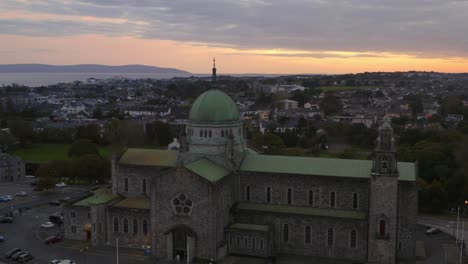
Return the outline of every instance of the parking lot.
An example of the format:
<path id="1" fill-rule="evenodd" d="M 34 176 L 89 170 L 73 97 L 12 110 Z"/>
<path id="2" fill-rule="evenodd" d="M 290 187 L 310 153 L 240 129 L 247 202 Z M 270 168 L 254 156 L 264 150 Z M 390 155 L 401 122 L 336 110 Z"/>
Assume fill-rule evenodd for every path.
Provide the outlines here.
<path id="1" fill-rule="evenodd" d="M 55 226 L 49 229 L 41 228 L 41 224 L 49 221 L 49 216 L 62 213 L 62 205 L 58 206 L 49 205 L 50 201 L 59 199 L 65 197 L 76 197 L 85 193 L 90 187 L 68 187 L 62 188 L 46 193 L 32 191 L 33 187 L 28 184 L 22 183 L 2 183 L 0 186 L 0 196 L 9 195 L 13 196 L 14 200 L 0 204 L 0 211 L 9 213 L 12 208 L 16 211 L 13 217 L 13 223 L 9 224 L 5 223 L 0 223 L 0 235 L 5 237 L 5 241 L 0 243 L 0 262 L 9 263 L 19 263 L 5 258 L 5 253 L 12 249 L 17 247 L 32 254 L 34 259 L 28 262 L 44 264 L 49 262 L 54 259 L 70 259 L 76 261 L 76 263 L 116 263 L 116 255 L 115 248 L 108 246 L 87 248 L 86 242 L 81 241 L 65 240 L 52 245 L 45 245 L 44 240 L 48 237 L 55 235 L 63 236 L 63 226 Z M 151 263 L 150 258 L 144 256 L 142 250 L 119 249 L 119 263 Z M 29 194 L 25 197 L 16 197 L 14 193 L 24 191 Z M 22 208 L 21 212 L 17 209 Z"/>

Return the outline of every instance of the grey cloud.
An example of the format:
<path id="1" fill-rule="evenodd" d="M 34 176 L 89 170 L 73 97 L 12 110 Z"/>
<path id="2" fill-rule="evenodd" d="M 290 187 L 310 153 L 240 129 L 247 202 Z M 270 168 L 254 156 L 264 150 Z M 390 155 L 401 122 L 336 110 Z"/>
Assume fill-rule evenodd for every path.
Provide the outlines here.
<path id="1" fill-rule="evenodd" d="M 35 34 L 60 35 L 95 33 L 110 35 L 129 35 L 152 39 L 166 39 L 212 44 L 216 46 L 231 46 L 243 49 L 272 48 L 320 51 L 330 50 L 362 52 L 398 52 L 432 57 L 443 56 L 468 56 L 468 1 L 436 0 L 296 0 L 231 0 L 227 1 L 213 0 L 179 0 L 175 1 L 157 0 L 83 0 L 65 4 L 58 0 L 43 0 L 33 4 L 24 2 L 2 1 L 0 9 L 11 10 L 17 9 L 35 12 L 52 12 L 64 15 L 79 15 L 112 18 L 125 18 L 131 22 L 121 25 L 98 23 L 69 22 L 57 24 L 53 21 L 47 21 L 30 23 L 17 20 L 0 25 L 0 33 L 12 32 L 16 30 L 16 34 L 33 34 L 31 27 L 38 30 Z M 132 22 L 144 21 L 146 25 L 135 26 Z M 43 26 L 42 30 L 36 24 Z"/>

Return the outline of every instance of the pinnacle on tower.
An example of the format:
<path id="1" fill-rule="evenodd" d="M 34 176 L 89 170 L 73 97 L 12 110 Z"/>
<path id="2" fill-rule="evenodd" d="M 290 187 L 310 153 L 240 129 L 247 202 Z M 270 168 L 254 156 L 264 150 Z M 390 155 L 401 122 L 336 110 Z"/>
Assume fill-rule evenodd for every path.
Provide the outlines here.
<path id="1" fill-rule="evenodd" d="M 215 88 L 216 88 L 216 78 L 217 80 L 216 71 L 216 67 L 215 62 L 216 62 L 215 58 L 213 58 L 213 62 L 212 75 L 212 87 Z"/>

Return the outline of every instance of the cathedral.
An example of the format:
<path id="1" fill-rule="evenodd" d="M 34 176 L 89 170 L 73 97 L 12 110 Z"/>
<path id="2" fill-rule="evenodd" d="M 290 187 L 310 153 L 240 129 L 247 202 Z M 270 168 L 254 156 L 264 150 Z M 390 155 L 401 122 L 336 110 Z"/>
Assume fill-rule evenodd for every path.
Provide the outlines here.
<path id="1" fill-rule="evenodd" d="M 112 187 L 95 189 L 87 198 L 71 202 L 64 207 L 65 238 L 86 240 L 93 245 L 115 245 L 149 249 L 155 258 L 191 263 L 196 259 L 213 259 L 218 261 L 229 255 L 241 255 L 268 258 L 287 255 L 304 256 L 334 260 L 347 260 L 354 263 L 374 263 L 393 264 L 401 260 L 413 260 L 415 256 L 415 235 L 417 208 L 416 164 L 397 161 L 395 142 L 389 118 L 384 118 L 380 125 L 372 160 L 358 160 L 265 155 L 248 148 L 243 127 L 237 107 L 230 97 L 216 88 L 216 68 L 213 66 L 213 87 L 199 96 L 192 105 L 186 130 L 180 137 L 180 147 L 178 151 L 170 150 L 129 148 L 112 160 Z"/>

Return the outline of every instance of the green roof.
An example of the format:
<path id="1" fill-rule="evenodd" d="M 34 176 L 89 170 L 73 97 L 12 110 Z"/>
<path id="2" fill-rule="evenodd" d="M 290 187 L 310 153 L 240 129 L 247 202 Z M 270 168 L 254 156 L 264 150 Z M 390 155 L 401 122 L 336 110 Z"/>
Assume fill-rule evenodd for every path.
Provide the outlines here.
<path id="1" fill-rule="evenodd" d="M 265 225 L 248 224 L 238 223 L 234 223 L 227 228 L 231 229 L 235 229 L 242 230 L 255 231 L 266 232 L 269 230 L 269 226 Z"/>
<path id="2" fill-rule="evenodd" d="M 129 197 L 113 205 L 115 207 L 125 208 L 140 209 L 150 209 L 150 199 L 146 197 Z"/>
<path id="3" fill-rule="evenodd" d="M 241 119 L 236 105 L 232 99 L 222 91 L 216 89 L 212 89 L 205 92 L 198 97 L 194 102 L 191 108 L 189 116 L 189 120 L 194 122 L 203 123 L 214 123 L 237 122 Z"/>
<path id="4" fill-rule="evenodd" d="M 74 205 L 79 206 L 86 206 L 103 204 L 108 202 L 119 197 L 116 195 L 112 194 L 112 192 L 110 188 L 101 188 L 91 191 L 94 194 L 82 200 L 75 203 Z"/>
<path id="5" fill-rule="evenodd" d="M 174 167 L 176 163 L 177 159 L 177 151 L 166 150 L 150 149 L 128 148 L 125 152 L 120 159 L 119 163 L 125 165 L 138 165 L 153 166 L 170 167 Z"/>
<path id="6" fill-rule="evenodd" d="M 353 210 L 331 209 L 327 209 L 308 207 L 301 207 L 281 205 L 266 204 L 248 203 L 237 203 L 237 209 L 242 210 L 254 211 L 258 212 L 271 213 L 278 213 L 291 214 L 311 216 L 315 216 L 330 217 L 341 218 L 360 219 L 362 220 L 366 218 L 366 213 L 361 211 Z"/>
<path id="7" fill-rule="evenodd" d="M 225 176 L 229 174 L 229 171 L 213 162 L 205 158 L 202 158 L 186 165 L 185 166 L 186 168 L 204 178 L 211 182 L 216 182 Z"/>
<path id="8" fill-rule="evenodd" d="M 272 173 L 297 174 L 307 175 L 326 176 L 361 178 L 370 178 L 372 164 L 372 160 L 362 160 L 342 159 L 287 156 L 259 155 L 246 155 L 240 167 L 240 171 L 246 171 Z M 416 168 L 414 163 L 399 162 L 398 165 L 400 176 L 399 180 L 412 181 L 416 181 Z"/>

